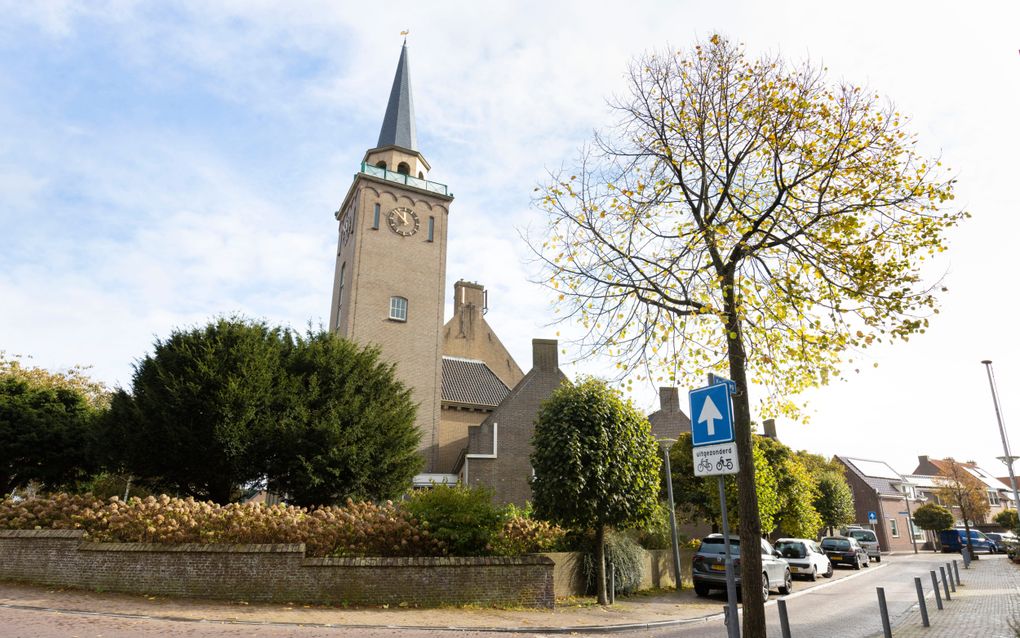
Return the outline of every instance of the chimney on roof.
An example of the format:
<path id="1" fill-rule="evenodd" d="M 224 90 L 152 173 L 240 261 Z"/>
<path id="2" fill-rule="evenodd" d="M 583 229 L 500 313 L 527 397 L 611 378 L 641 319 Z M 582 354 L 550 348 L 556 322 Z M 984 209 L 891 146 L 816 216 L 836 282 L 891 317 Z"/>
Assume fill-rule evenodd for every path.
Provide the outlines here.
<path id="1" fill-rule="evenodd" d="M 929 456 L 925 455 L 919 455 L 918 457 L 919 465 L 926 465 L 930 464 L 930 460 Z"/>
<path id="2" fill-rule="evenodd" d="M 678 389 L 675 387 L 659 387 L 660 409 L 665 412 L 678 412 L 680 408 L 679 405 L 679 398 Z"/>
<path id="3" fill-rule="evenodd" d="M 554 339 L 533 339 L 533 368 L 543 371 L 556 371 L 558 368 L 558 341 Z"/>
<path id="4" fill-rule="evenodd" d="M 454 286 L 454 313 L 458 312 L 462 306 L 468 305 L 481 309 L 483 313 L 487 310 L 487 296 L 484 286 L 475 282 L 471 282 L 464 280 L 458 280 Z"/>
<path id="5" fill-rule="evenodd" d="M 774 440 L 778 441 L 775 420 L 773 419 L 766 419 L 763 423 L 763 430 L 764 428 L 763 436 L 770 438 Z"/>

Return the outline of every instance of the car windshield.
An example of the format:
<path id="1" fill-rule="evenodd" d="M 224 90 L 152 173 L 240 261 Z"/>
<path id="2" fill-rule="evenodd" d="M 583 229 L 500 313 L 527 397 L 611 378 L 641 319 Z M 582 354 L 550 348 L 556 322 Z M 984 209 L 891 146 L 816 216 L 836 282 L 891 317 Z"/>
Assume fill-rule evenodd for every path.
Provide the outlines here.
<path id="1" fill-rule="evenodd" d="M 725 553 L 724 543 L 722 537 L 709 537 L 702 540 L 699 552 L 713 554 L 721 554 Z M 731 554 L 739 554 L 739 539 L 730 539 Z"/>
<path id="2" fill-rule="evenodd" d="M 850 544 L 848 540 L 842 539 L 823 539 L 821 545 L 823 549 L 846 551 L 850 549 Z"/>
<path id="3" fill-rule="evenodd" d="M 776 549 L 781 553 L 784 558 L 792 558 L 796 559 L 805 558 L 807 555 L 807 550 L 803 542 L 781 541 L 776 544 Z"/>

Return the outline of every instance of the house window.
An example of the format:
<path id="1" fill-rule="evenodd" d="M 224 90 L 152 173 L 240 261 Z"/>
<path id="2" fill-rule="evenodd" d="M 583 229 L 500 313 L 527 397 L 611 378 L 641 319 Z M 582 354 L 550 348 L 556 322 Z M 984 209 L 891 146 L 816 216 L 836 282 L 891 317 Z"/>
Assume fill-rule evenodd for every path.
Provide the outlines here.
<path id="1" fill-rule="evenodd" d="M 432 216 L 430 216 L 428 222 L 427 237 L 427 241 L 432 242 L 434 241 L 434 234 L 435 218 Z"/>
<path id="2" fill-rule="evenodd" d="M 406 298 L 394 296 L 390 298 L 389 319 L 403 322 L 407 320 L 407 300 Z"/>
<path id="3" fill-rule="evenodd" d="M 1000 501 L 999 494 L 994 491 L 988 491 L 988 497 L 990 505 L 995 506 L 999 505 Z"/>
<path id="4" fill-rule="evenodd" d="M 889 519 L 892 537 L 896 538 L 900 537 L 899 536 L 898 524 L 896 519 Z"/>
<path id="5" fill-rule="evenodd" d="M 373 222 L 372 229 L 378 230 L 380 224 L 381 206 L 378 202 L 374 206 Z"/>

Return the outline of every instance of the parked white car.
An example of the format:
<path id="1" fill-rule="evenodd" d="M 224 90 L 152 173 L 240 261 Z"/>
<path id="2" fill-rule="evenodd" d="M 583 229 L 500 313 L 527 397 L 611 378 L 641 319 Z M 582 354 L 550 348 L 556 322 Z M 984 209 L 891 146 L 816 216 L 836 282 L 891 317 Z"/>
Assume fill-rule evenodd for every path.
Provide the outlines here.
<path id="1" fill-rule="evenodd" d="M 833 568 L 830 560 L 815 541 L 807 539 L 791 538 L 782 538 L 776 542 L 775 547 L 789 564 L 792 575 L 804 577 L 812 581 L 817 579 L 819 575 L 829 578 L 833 576 Z"/>

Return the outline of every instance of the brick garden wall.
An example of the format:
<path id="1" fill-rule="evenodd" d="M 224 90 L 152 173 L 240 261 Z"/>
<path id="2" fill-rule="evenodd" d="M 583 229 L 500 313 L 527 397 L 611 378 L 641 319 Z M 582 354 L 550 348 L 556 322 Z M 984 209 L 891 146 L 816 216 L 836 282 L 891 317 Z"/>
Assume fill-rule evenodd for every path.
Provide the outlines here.
<path id="1" fill-rule="evenodd" d="M 474 604 L 500 606 L 553 607 L 553 561 L 546 556 L 447 558 L 305 558 L 303 544 L 264 545 L 109 543 L 84 542 L 78 530 L 0 530 L 0 579 L 48 585 L 156 595 L 244 600 L 248 601 L 411 605 Z"/>

